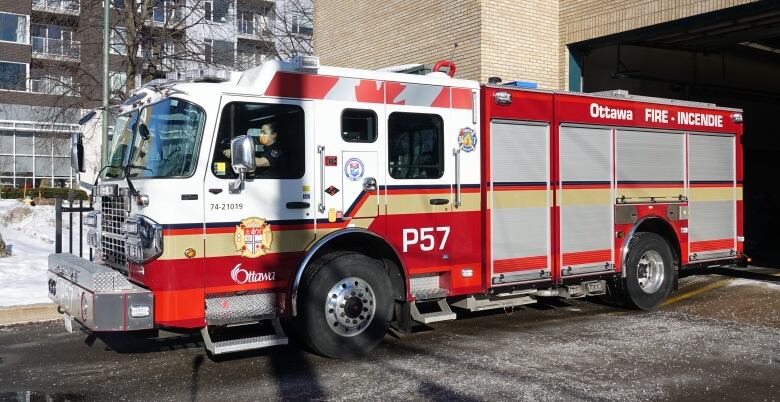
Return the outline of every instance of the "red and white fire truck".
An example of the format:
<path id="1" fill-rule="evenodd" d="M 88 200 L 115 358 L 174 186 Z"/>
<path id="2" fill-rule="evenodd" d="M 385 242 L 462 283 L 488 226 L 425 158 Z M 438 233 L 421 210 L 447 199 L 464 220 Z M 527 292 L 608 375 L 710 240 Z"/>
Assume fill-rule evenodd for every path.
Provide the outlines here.
<path id="1" fill-rule="evenodd" d="M 454 319 L 458 310 L 475 311 L 531 304 L 539 297 L 573 298 L 609 294 L 638 309 L 653 309 L 674 290 L 680 269 L 729 264 L 743 260 L 741 111 L 707 104 L 634 96 L 620 91 L 590 94 L 528 89 L 454 79 L 455 64 L 440 61 L 428 75 L 322 67 L 315 56 L 285 62 L 271 61 L 225 81 L 188 79 L 155 82 L 137 90 L 121 107 L 108 160 L 92 193 L 96 209 L 87 218 L 89 244 L 97 253 L 93 262 L 65 253 L 49 257 L 49 292 L 71 328 L 74 321 L 92 331 L 130 331 L 161 328 L 200 329 L 207 348 L 213 355 L 288 343 L 285 329 L 318 354 L 346 357 L 367 353 L 379 343 L 390 326 L 406 332 L 414 325 Z M 224 327 L 258 323 L 251 336 L 225 337 Z"/>

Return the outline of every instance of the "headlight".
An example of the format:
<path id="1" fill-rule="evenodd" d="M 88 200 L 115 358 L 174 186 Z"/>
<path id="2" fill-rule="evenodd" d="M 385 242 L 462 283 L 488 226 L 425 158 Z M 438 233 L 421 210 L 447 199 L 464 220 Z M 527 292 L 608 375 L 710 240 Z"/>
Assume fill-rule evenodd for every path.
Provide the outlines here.
<path id="1" fill-rule="evenodd" d="M 138 220 L 134 218 L 127 218 L 123 224 L 122 231 L 128 236 L 138 236 L 139 232 Z"/>
<path id="2" fill-rule="evenodd" d="M 135 215 L 126 220 L 124 225 L 127 235 L 127 240 L 125 244 L 125 249 L 128 260 L 135 263 L 143 263 L 155 259 L 161 255 L 163 250 L 162 233 L 162 226 L 150 219 L 140 215 Z"/>
<path id="3" fill-rule="evenodd" d="M 99 240 L 99 236 L 96 230 L 90 230 L 87 235 L 87 242 L 90 247 L 95 249 L 99 248 L 100 245 Z"/>

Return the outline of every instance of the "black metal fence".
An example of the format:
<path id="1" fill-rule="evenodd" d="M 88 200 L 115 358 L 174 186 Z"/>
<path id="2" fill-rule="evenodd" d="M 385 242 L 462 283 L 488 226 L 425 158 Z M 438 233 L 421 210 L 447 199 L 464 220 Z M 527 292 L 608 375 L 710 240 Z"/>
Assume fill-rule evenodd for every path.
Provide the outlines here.
<path id="1" fill-rule="evenodd" d="M 65 201 L 60 195 L 55 198 L 55 253 L 63 253 L 63 215 L 67 213 L 67 218 L 69 222 L 68 239 L 68 252 L 74 255 L 74 228 L 74 214 L 76 214 L 78 234 L 78 244 L 76 245 L 79 257 L 84 257 L 84 246 L 88 249 L 89 260 L 93 260 L 92 250 L 89 246 L 84 244 L 86 236 L 84 235 L 83 226 L 84 213 L 87 213 L 93 210 L 93 206 L 91 200 L 87 206 L 83 200 L 75 200 L 75 192 L 71 191 Z"/>

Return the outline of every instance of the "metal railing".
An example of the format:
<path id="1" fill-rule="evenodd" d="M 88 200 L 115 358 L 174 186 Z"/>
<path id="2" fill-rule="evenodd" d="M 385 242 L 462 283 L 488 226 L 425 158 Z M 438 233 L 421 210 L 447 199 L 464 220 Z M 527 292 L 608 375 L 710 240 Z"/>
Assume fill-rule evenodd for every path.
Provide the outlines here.
<path id="1" fill-rule="evenodd" d="M 69 14 L 80 14 L 80 5 L 79 0 L 32 0 L 32 5 L 34 9 L 61 12 Z"/>
<path id="2" fill-rule="evenodd" d="M 74 90 L 72 79 L 69 83 L 67 80 L 60 80 L 48 78 L 34 78 L 30 80 L 30 92 L 35 93 L 58 95 L 69 95 L 76 96 L 78 92 Z"/>
<path id="3" fill-rule="evenodd" d="M 266 37 L 269 35 L 268 26 L 267 22 L 261 20 L 259 21 L 253 18 L 244 18 L 238 17 L 236 20 L 236 25 L 238 34 L 245 35 L 260 37 Z"/>
<path id="4" fill-rule="evenodd" d="M 68 238 L 68 252 L 74 255 L 74 214 L 77 214 L 78 224 L 78 239 L 77 241 L 78 255 L 83 258 L 84 254 L 84 244 L 86 236 L 84 235 L 83 214 L 92 211 L 93 207 L 91 201 L 89 205 L 85 205 L 83 200 L 75 201 L 75 192 L 70 190 L 67 201 L 60 196 L 55 197 L 55 253 L 63 253 L 63 214 L 67 212 L 69 221 Z M 93 260 L 92 248 L 87 245 L 88 250 L 89 260 Z"/>
<path id="5" fill-rule="evenodd" d="M 33 36 L 31 38 L 33 54 L 39 54 L 59 58 L 63 58 L 76 59 L 80 58 L 80 42 L 71 40 L 63 40 Z"/>

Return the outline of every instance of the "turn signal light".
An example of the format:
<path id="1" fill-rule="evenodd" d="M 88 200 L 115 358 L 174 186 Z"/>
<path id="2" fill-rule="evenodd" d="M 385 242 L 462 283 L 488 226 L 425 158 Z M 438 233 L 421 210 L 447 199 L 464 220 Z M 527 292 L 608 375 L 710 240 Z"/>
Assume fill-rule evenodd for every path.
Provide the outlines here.
<path id="1" fill-rule="evenodd" d="M 185 250 L 184 255 L 188 258 L 192 258 L 196 256 L 196 250 L 192 248 L 189 248 Z"/>

